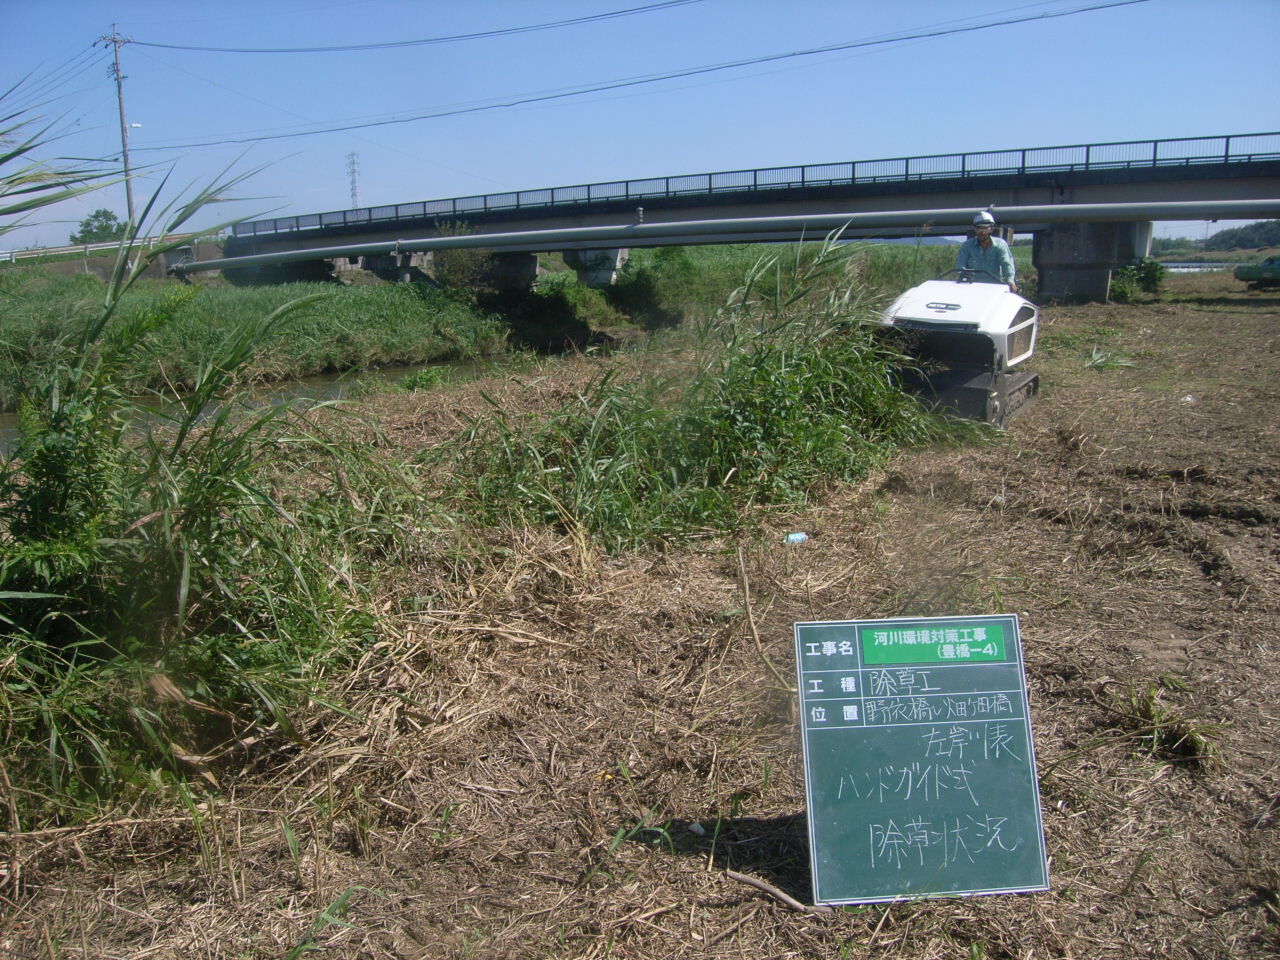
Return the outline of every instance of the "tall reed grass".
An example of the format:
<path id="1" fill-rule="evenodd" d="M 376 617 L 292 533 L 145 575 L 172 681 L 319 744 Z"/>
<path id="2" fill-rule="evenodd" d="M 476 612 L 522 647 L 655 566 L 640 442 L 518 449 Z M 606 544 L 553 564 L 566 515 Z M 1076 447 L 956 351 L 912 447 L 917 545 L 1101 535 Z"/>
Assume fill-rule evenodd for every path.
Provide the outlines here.
<path id="1" fill-rule="evenodd" d="M 18 448 L 0 463 L 0 723 L 6 747 L 0 767 L 13 791 L 2 798 L 13 824 L 77 817 L 123 790 L 144 789 L 193 776 L 216 783 L 210 763 L 267 731 L 298 737 L 290 719 L 292 706 L 314 689 L 327 668 L 372 634 L 365 569 L 413 541 L 430 517 L 406 473 L 373 458 L 366 447 L 319 430 L 285 406 L 243 407 L 233 391 L 262 349 L 324 310 L 323 294 L 264 301 L 265 314 L 230 323 L 194 371 L 181 402 L 156 409 L 140 407 L 132 375 L 166 336 L 178 336 L 200 292 L 193 288 L 128 299 L 148 259 L 164 255 L 162 247 L 130 266 L 122 251 L 98 308 L 82 312 L 55 338 L 60 351 L 23 391 Z M 189 210 L 184 205 L 163 232 L 173 233 Z"/>
<path id="2" fill-rule="evenodd" d="M 713 314 L 725 304 L 767 250 L 780 248 L 748 244 L 695 247 L 675 247 L 634 250 L 616 285 L 607 291 L 610 300 L 646 329 L 661 329 L 675 326 L 686 320 Z M 861 243 L 849 245 L 850 269 L 869 304 L 889 299 L 922 280 L 937 276 L 954 266 L 955 252 L 951 247 L 908 243 L 886 244 Z M 811 257 L 824 248 L 823 241 L 799 245 Z M 782 249 L 795 250 L 794 244 Z"/>
<path id="3" fill-rule="evenodd" d="M 517 412 L 497 408 L 471 425 L 455 472 L 471 478 L 459 497 L 464 507 L 487 522 L 546 523 L 587 531 L 615 549 L 638 545 L 656 537 L 682 537 L 748 522 L 750 506 L 797 502 L 822 483 L 860 476 L 897 445 L 939 438 L 948 429 L 900 392 L 894 370 L 899 358 L 878 340 L 869 320 L 864 249 L 831 241 L 814 247 L 788 249 L 758 262 L 725 308 L 676 339 L 662 377 L 625 379 L 609 372 L 551 415 L 530 423 Z"/>

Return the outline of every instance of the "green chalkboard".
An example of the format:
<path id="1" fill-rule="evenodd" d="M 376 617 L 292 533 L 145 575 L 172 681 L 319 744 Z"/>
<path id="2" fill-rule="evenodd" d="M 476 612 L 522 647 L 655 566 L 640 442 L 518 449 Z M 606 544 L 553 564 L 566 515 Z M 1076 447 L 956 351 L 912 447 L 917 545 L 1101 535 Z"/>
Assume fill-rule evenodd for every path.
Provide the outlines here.
<path id="1" fill-rule="evenodd" d="M 1018 623 L 1015 615 L 797 623 L 795 630 L 814 903 L 837 904 L 1048 889 L 1048 876 Z"/>

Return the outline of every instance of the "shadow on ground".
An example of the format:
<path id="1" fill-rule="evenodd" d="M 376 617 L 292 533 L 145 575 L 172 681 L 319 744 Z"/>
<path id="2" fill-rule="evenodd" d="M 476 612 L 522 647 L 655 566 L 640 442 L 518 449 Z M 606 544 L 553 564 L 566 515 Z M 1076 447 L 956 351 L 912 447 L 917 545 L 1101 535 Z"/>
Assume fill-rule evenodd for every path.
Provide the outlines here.
<path id="1" fill-rule="evenodd" d="M 806 821 L 803 813 L 769 818 L 746 817 L 708 818 L 704 820 L 670 820 L 660 826 L 621 828 L 622 835 L 631 842 L 712 863 L 715 868 L 749 874 L 767 882 L 801 903 L 812 903 L 812 885 Z"/>

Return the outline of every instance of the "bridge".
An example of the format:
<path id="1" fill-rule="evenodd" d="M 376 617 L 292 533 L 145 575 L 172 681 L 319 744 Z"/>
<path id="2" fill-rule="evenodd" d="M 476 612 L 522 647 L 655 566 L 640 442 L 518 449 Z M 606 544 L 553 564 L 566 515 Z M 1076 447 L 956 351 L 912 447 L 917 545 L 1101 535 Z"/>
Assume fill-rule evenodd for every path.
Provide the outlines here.
<path id="1" fill-rule="evenodd" d="M 341 257 L 371 258 L 366 265 L 404 266 L 415 251 L 446 246 L 479 246 L 479 238 L 496 238 L 488 247 L 507 250 L 560 250 L 596 282 L 607 281 L 632 246 L 674 243 L 780 240 L 826 232 L 824 225 L 845 218 L 847 236 L 904 236 L 926 230 L 939 235 L 964 233 L 969 220 L 959 212 L 992 208 L 1007 232 L 1032 233 L 1042 296 L 1104 299 L 1113 267 L 1148 254 L 1151 220 L 1273 217 L 1280 198 L 1280 132 L 1203 137 L 1022 148 L 681 175 L 524 190 L 249 221 L 236 225 L 226 245 L 227 266 Z M 1129 220 L 1100 213 L 1111 205 L 1133 212 Z M 700 224 L 706 229 L 662 230 L 663 224 Z"/>

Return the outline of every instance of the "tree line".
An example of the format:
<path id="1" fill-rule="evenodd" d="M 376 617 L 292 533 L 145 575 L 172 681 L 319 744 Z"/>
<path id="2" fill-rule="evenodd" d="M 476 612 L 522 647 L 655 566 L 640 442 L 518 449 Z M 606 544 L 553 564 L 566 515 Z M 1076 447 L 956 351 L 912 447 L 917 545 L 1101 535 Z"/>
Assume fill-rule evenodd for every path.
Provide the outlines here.
<path id="1" fill-rule="evenodd" d="M 1219 251 L 1280 246 L 1280 220 L 1262 221 L 1239 227 L 1222 230 L 1209 237 L 1205 243 L 1205 249 Z"/>

